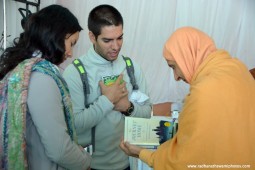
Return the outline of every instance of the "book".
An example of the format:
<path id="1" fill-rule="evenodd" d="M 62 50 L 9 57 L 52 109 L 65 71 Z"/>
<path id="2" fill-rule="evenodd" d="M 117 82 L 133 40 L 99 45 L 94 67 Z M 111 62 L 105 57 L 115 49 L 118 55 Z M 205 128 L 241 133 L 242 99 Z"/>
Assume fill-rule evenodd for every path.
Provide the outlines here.
<path id="1" fill-rule="evenodd" d="M 111 85 L 116 82 L 117 78 L 118 80 L 119 75 L 112 75 L 108 76 L 103 76 L 102 79 L 104 84 L 108 86 Z M 125 80 L 121 80 L 120 83 L 123 83 L 124 81 Z"/>
<path id="2" fill-rule="evenodd" d="M 150 149 L 156 149 L 159 145 L 163 143 L 167 140 L 172 138 L 177 131 L 178 127 L 178 123 L 173 121 L 173 119 L 165 117 L 159 117 L 155 116 L 149 119 L 145 118 L 128 117 L 125 117 L 125 125 L 124 136 L 124 140 L 129 142 L 129 143 L 141 146 Z"/>
<path id="3" fill-rule="evenodd" d="M 177 123 L 173 121 L 168 121 L 162 120 L 158 123 L 160 124 L 159 127 L 157 127 L 156 131 L 158 132 L 156 133 L 159 137 L 159 143 L 161 144 L 170 139 L 174 137 L 173 136 L 176 134 L 178 127 L 178 123 Z"/>

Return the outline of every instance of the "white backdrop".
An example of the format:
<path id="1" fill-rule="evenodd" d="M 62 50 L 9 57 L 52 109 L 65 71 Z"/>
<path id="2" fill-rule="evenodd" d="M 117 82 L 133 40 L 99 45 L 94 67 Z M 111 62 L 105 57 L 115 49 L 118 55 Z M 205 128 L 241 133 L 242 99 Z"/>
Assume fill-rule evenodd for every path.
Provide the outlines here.
<path id="1" fill-rule="evenodd" d="M 146 77 L 150 93 L 151 99 L 153 103 L 173 102 L 179 99 L 183 99 L 187 93 L 189 86 L 182 82 L 175 82 L 172 73 L 163 58 L 162 53 L 163 44 L 174 30 L 183 26 L 194 26 L 208 33 L 215 41 L 218 48 L 226 49 L 231 55 L 236 57 L 243 61 L 249 69 L 255 67 L 255 0 L 42 0 L 40 8 L 55 3 L 60 4 L 70 9 L 77 17 L 84 30 L 80 33 L 80 38 L 74 50 L 75 58 L 84 54 L 91 45 L 88 37 L 87 22 L 87 18 L 89 13 L 92 8 L 100 4 L 110 4 L 117 8 L 121 13 L 124 19 L 124 41 L 121 53 L 132 58 L 141 65 Z M 8 10 L 7 14 L 9 23 L 7 25 L 10 34 L 18 36 L 20 31 L 20 15 L 17 10 L 20 3 L 8 0 L 7 5 Z M 64 67 L 71 62 L 68 61 L 61 66 Z"/>

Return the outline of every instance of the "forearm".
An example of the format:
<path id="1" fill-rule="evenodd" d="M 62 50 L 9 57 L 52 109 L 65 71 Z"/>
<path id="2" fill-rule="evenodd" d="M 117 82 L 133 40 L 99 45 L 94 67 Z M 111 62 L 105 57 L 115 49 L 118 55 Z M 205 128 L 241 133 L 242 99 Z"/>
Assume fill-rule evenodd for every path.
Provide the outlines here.
<path id="1" fill-rule="evenodd" d="M 151 167 L 153 166 L 154 158 L 154 152 L 150 150 L 146 149 L 143 149 L 140 151 L 139 158 L 140 159 L 144 162 Z"/>
<path id="2" fill-rule="evenodd" d="M 63 140 L 62 147 L 61 151 L 62 151 L 61 157 L 57 160 L 56 161 L 58 164 L 68 169 L 81 170 L 87 170 L 89 166 L 90 168 L 91 159 L 92 159 L 90 155 L 84 150 L 83 150 L 77 145 L 73 142 L 71 141 Z"/>
<path id="3" fill-rule="evenodd" d="M 135 117 L 139 117 L 150 118 L 151 116 L 152 107 L 150 101 L 149 103 L 149 99 L 144 105 L 140 105 L 136 103 L 132 103 L 134 104 L 134 111 L 131 116 Z"/>
<path id="4" fill-rule="evenodd" d="M 168 164 L 170 163 L 166 161 L 169 157 L 170 156 L 168 151 L 172 148 L 170 147 L 171 143 L 171 140 L 169 140 L 159 146 L 157 150 L 154 151 L 146 149 L 142 149 L 139 154 L 139 159 L 140 159 L 151 167 L 155 167 L 161 166 L 162 162 L 164 162 L 164 161 Z"/>
<path id="5" fill-rule="evenodd" d="M 90 129 L 99 123 L 105 116 L 108 113 L 112 110 L 113 110 L 114 105 L 108 100 L 106 96 L 102 95 L 98 97 L 98 98 L 95 102 L 89 105 L 89 108 L 77 109 L 75 109 L 75 126 L 77 130 L 78 131 L 82 131 Z"/>

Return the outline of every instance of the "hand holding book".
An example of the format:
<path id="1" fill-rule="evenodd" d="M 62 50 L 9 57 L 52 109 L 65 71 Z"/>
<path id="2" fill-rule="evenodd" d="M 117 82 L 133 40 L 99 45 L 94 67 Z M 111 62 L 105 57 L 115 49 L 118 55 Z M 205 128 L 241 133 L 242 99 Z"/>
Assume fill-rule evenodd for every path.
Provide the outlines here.
<path id="1" fill-rule="evenodd" d="M 102 79 L 103 83 L 107 86 L 109 86 L 113 84 L 118 80 L 119 80 L 119 83 L 122 84 L 124 82 L 123 77 L 124 76 L 116 75 L 109 75 L 111 76 L 106 76 L 102 77 Z"/>
<path id="2" fill-rule="evenodd" d="M 101 94 L 106 96 L 113 104 L 117 103 L 120 99 L 127 95 L 129 95 L 128 94 L 127 90 L 122 90 L 125 89 L 126 89 L 126 84 L 123 80 L 123 75 L 121 74 L 115 81 L 113 84 L 111 81 L 105 81 L 109 83 L 110 84 L 106 85 L 105 84 L 103 80 L 99 82 L 100 87 L 101 91 Z"/>
<path id="3" fill-rule="evenodd" d="M 155 148 L 166 141 L 170 139 L 174 136 L 177 131 L 178 124 L 177 123 L 172 121 L 172 119 L 168 118 L 163 119 L 155 118 L 146 119 L 146 118 L 125 117 L 125 125 L 124 140 L 129 142 L 129 143 L 141 146 L 148 148 Z"/>
<path id="4" fill-rule="evenodd" d="M 134 157 L 139 158 L 139 155 L 142 149 L 145 149 L 136 145 L 133 145 L 128 142 L 125 142 L 124 139 L 122 139 L 120 144 L 120 148 L 128 155 Z"/>

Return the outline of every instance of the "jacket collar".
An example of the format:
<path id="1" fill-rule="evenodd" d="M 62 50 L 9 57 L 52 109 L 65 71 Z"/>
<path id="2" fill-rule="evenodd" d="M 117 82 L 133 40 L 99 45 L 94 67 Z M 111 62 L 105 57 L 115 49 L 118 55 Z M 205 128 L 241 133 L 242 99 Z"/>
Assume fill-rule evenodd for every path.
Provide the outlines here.
<path id="1" fill-rule="evenodd" d="M 93 44 L 88 51 L 86 58 L 92 62 L 93 64 L 106 65 L 113 64 L 117 62 L 118 62 L 118 61 L 120 57 L 119 55 L 117 59 L 113 61 L 109 61 L 105 59 L 97 53 L 96 52 L 94 49 Z"/>

